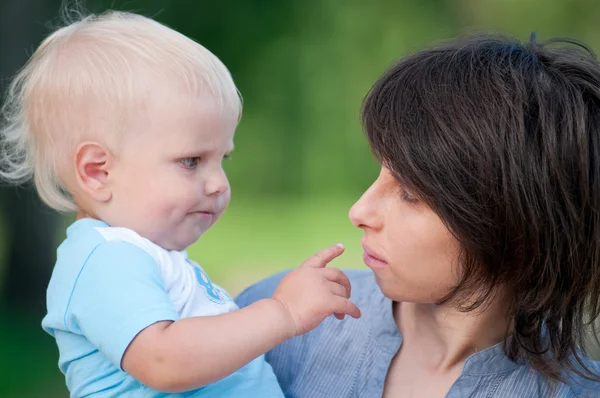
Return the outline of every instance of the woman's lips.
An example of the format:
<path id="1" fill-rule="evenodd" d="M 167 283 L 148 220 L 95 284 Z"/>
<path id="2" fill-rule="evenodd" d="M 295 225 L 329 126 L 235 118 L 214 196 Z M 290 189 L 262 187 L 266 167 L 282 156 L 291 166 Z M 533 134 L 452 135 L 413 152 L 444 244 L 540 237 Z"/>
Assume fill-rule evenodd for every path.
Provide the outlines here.
<path id="1" fill-rule="evenodd" d="M 363 259 L 364 263 L 369 267 L 373 269 L 380 269 L 385 267 L 389 264 L 383 260 L 378 257 L 376 253 L 371 250 L 363 243 L 363 251 L 364 249 Z"/>

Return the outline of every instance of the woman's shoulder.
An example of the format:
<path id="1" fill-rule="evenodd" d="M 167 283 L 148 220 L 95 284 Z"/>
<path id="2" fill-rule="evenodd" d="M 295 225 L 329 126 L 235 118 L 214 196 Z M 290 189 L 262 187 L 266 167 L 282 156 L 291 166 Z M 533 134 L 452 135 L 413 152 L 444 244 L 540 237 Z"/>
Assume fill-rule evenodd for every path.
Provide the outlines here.
<path id="1" fill-rule="evenodd" d="M 514 364 L 511 372 L 498 373 L 498 382 L 496 386 L 496 391 L 499 396 L 511 396 L 509 392 L 516 393 L 520 396 L 585 398 L 600 397 L 600 382 L 585 377 L 581 365 L 585 365 L 590 370 L 596 374 L 600 374 L 600 364 L 581 352 L 581 363 L 575 365 L 579 372 L 565 371 L 562 375 L 562 381 L 557 381 L 549 379 L 531 366 L 525 363 L 519 362 Z"/>
<path id="2" fill-rule="evenodd" d="M 356 390 L 374 389 L 379 392 L 368 396 L 379 396 L 387 373 L 387 366 L 397 351 L 401 340 L 393 319 L 391 301 L 383 296 L 374 279 L 373 273 L 369 270 L 350 270 L 345 272 L 352 285 L 351 300 L 360 308 L 362 315 L 358 320 L 347 316 L 344 320 L 339 320 L 332 316 L 328 317 L 315 329 L 303 335 L 287 340 L 266 354 L 267 361 L 271 365 L 286 396 L 330 397 L 335 396 L 357 396 Z M 239 295 L 236 300 L 239 306 L 243 307 L 263 298 L 270 297 L 285 274 L 284 272 L 265 279 L 251 286 Z"/>
<path id="3" fill-rule="evenodd" d="M 380 351 L 385 352 L 386 357 L 390 354 L 395 354 L 401 342 L 401 338 L 392 314 L 392 301 L 383 295 L 374 278 L 373 273 L 369 270 L 345 270 L 344 272 L 350 281 L 352 290 L 350 299 L 361 311 L 361 317 L 357 319 L 347 316 L 343 320 L 339 320 L 332 316 L 327 317 L 317 328 L 303 335 L 290 339 L 276 348 L 271 354 L 271 359 L 275 356 L 285 357 L 287 362 L 292 357 L 304 357 L 315 353 L 315 361 L 321 361 L 330 352 L 337 357 L 348 356 L 357 358 L 367 351 L 374 354 Z M 265 279 L 249 287 L 236 298 L 236 302 L 240 308 L 247 306 L 258 300 L 271 297 L 277 286 L 287 272 L 283 272 Z M 347 365 L 354 360 L 349 358 Z"/>
<path id="4" fill-rule="evenodd" d="M 571 373 L 570 375 L 565 377 L 565 383 L 568 387 L 575 397 L 581 398 L 594 397 L 600 397 L 600 380 L 593 380 L 582 375 Z M 582 353 L 582 363 L 591 371 L 597 375 L 600 375 L 600 362 L 594 360 Z"/>
<path id="5" fill-rule="evenodd" d="M 351 295 L 350 300 L 361 310 L 361 316 L 358 320 L 347 316 L 341 321 L 332 316 L 327 318 L 314 330 L 301 339 L 292 339 L 296 344 L 307 343 L 314 347 L 322 344 L 330 349 L 332 342 L 336 344 L 343 344 L 344 338 L 357 344 L 362 339 L 367 339 L 372 343 L 385 346 L 395 346 L 400 339 L 398 330 L 393 318 L 392 309 L 392 301 L 383 295 L 376 282 L 371 270 L 343 270 L 351 284 Z M 259 300 L 271 297 L 279 283 L 288 271 L 284 271 L 267 278 L 247 288 L 235 300 L 239 307 L 243 308 Z"/>

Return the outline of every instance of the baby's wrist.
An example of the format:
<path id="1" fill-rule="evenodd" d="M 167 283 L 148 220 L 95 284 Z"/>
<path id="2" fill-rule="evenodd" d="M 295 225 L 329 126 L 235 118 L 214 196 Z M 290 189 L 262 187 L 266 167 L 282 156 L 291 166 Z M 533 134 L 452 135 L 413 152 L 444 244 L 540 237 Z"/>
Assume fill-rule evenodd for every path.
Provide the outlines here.
<path id="1" fill-rule="evenodd" d="M 290 310 L 288 306 L 282 301 L 276 298 L 268 298 L 263 301 L 268 302 L 269 306 L 273 308 L 273 312 L 278 316 L 277 324 L 281 326 L 284 331 L 287 340 L 288 339 L 297 336 L 297 331 L 298 329 Z"/>

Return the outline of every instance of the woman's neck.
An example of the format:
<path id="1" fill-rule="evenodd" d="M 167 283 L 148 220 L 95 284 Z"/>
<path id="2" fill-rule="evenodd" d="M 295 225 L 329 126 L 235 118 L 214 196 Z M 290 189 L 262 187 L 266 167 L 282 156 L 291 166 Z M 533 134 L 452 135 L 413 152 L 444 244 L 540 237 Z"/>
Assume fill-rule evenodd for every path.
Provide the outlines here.
<path id="1" fill-rule="evenodd" d="M 448 305 L 420 304 L 403 302 L 394 304 L 394 316 L 400 332 L 403 338 L 403 348 L 420 350 L 423 358 L 430 358 L 429 366 L 443 372 L 448 371 L 463 363 L 470 355 L 499 343 L 505 339 L 508 329 L 508 318 L 502 295 L 498 294 L 490 304 L 470 313 L 464 313 Z"/>

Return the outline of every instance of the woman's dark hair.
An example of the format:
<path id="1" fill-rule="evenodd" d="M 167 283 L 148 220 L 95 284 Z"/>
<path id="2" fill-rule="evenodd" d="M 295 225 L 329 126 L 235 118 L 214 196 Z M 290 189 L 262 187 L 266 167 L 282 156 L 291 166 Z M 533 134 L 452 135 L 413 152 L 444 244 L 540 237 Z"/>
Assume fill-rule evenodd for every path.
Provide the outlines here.
<path id="1" fill-rule="evenodd" d="M 440 302 L 454 301 L 462 311 L 472 311 L 489 303 L 501 286 L 509 292 L 506 305 L 511 318 L 511 328 L 505 341 L 506 352 L 511 359 L 527 362 L 544 375 L 554 380 L 565 380 L 565 371 L 592 379 L 599 378 L 586 364 L 582 351 L 588 331 L 596 336 L 594 324 L 600 313 L 600 66 L 592 52 L 583 44 L 567 39 L 553 39 L 538 44 L 533 35 L 526 45 L 505 36 L 479 36 L 459 39 L 407 56 L 380 77 L 363 103 L 362 118 L 373 153 L 404 184 L 436 212 L 461 244 L 463 273 L 458 283 Z"/>

